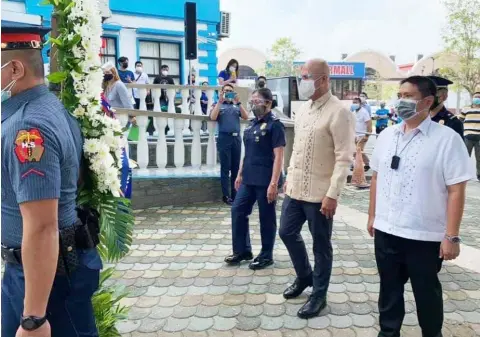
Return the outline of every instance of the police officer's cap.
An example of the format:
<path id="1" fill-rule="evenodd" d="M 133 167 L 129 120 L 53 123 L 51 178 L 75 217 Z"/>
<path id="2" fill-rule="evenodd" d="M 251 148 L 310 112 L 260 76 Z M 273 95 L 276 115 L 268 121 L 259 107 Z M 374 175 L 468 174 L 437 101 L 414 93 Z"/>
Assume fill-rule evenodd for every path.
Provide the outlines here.
<path id="1" fill-rule="evenodd" d="M 453 84 L 453 82 L 445 78 L 437 76 L 433 76 L 426 76 L 434 82 L 438 90 L 439 89 L 448 89 L 448 86 L 452 84 Z"/>
<path id="2" fill-rule="evenodd" d="M 7 21 L 1 20 L 1 51 L 10 50 L 23 50 L 36 49 L 41 50 L 45 35 L 51 30 L 49 28 L 42 26 Z"/>

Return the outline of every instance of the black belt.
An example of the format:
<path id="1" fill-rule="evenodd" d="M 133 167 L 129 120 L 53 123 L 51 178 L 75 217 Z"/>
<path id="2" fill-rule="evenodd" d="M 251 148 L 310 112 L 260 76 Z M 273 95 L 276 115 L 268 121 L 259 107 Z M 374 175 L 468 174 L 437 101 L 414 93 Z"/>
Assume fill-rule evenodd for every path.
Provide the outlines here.
<path id="1" fill-rule="evenodd" d="M 219 134 L 231 136 L 236 137 L 239 135 L 239 132 L 219 132 Z"/>
<path id="2" fill-rule="evenodd" d="M 88 226 L 83 224 L 79 221 L 78 221 L 77 225 L 65 228 L 59 230 L 59 257 L 57 271 L 58 274 L 67 274 L 73 271 L 76 267 L 78 261 L 77 258 L 77 249 L 90 249 L 95 248 L 98 243 L 98 236 L 91 233 Z M 1 244 L 1 258 L 7 263 L 22 265 L 22 257 L 21 248 L 10 248 Z"/>

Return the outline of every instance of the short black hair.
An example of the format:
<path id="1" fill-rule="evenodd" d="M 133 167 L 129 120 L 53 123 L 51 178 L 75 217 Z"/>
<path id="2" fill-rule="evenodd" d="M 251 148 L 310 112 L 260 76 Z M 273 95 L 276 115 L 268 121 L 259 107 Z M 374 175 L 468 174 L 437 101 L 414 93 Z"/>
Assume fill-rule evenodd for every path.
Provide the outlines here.
<path id="1" fill-rule="evenodd" d="M 204 81 L 203 80 L 202 85 L 207 84 L 208 86 L 209 82 L 208 81 Z"/>
<path id="2" fill-rule="evenodd" d="M 358 97 L 354 97 L 352 101 L 360 101 L 362 100 Z"/>
<path id="3" fill-rule="evenodd" d="M 128 58 L 124 56 L 123 56 L 118 59 L 118 63 L 122 63 L 128 61 Z"/>
<path id="4" fill-rule="evenodd" d="M 430 96 L 436 96 L 437 92 L 437 88 L 435 84 L 432 80 L 425 76 L 414 75 L 416 76 L 411 76 L 405 79 L 400 82 L 400 85 L 403 85 L 405 83 L 409 83 L 414 85 L 417 87 L 423 98 Z"/>
<path id="5" fill-rule="evenodd" d="M 17 50 L 12 50 L 2 51 L 2 58 L 8 62 L 18 58 L 27 69 L 34 77 L 43 79 L 45 76 L 43 58 L 40 50 L 36 49 L 19 49 Z"/>
<path id="6" fill-rule="evenodd" d="M 270 89 L 266 88 L 260 88 L 256 90 L 251 94 L 257 94 L 261 96 L 264 100 L 267 100 L 273 102 L 273 95 Z"/>
<path id="7" fill-rule="evenodd" d="M 167 65 L 162 65 L 161 67 L 162 71 L 164 69 L 169 69 L 169 66 Z"/>
<path id="8" fill-rule="evenodd" d="M 234 89 L 233 85 L 229 84 L 226 84 L 222 86 L 222 90 L 223 92 L 225 88 L 228 87 L 230 87 L 233 91 Z"/>
<path id="9" fill-rule="evenodd" d="M 264 79 L 266 82 L 267 78 L 264 76 L 259 76 L 257 79 L 257 81 L 260 81 L 260 79 Z"/>
<path id="10" fill-rule="evenodd" d="M 474 92 L 473 96 L 479 94 L 480 94 L 480 91 L 476 91 L 478 92 Z"/>
<path id="11" fill-rule="evenodd" d="M 361 95 L 364 95 L 368 100 L 368 96 L 366 92 L 361 92 L 360 96 Z"/>
<path id="12" fill-rule="evenodd" d="M 139 64 L 143 66 L 143 63 L 140 61 L 136 61 L 135 64 L 135 66 L 139 65 Z"/>

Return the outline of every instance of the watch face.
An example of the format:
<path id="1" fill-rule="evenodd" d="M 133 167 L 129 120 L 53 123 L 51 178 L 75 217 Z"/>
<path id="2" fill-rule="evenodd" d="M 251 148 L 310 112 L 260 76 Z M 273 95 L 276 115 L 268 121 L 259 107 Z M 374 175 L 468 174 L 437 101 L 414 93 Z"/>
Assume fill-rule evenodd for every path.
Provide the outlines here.
<path id="1" fill-rule="evenodd" d="M 24 320 L 21 325 L 22 325 L 22 328 L 28 331 L 29 331 L 33 330 L 37 328 L 37 325 L 35 321 L 30 318 Z"/>

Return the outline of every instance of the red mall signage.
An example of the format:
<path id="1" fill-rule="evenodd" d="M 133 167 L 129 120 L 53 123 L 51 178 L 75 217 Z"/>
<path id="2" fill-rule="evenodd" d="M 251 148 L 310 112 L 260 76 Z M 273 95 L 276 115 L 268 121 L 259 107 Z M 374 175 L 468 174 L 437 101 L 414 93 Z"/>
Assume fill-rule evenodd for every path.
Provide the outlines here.
<path id="1" fill-rule="evenodd" d="M 354 67 L 353 65 L 329 65 L 330 71 L 330 75 L 335 76 L 352 76 L 355 74 Z"/>

